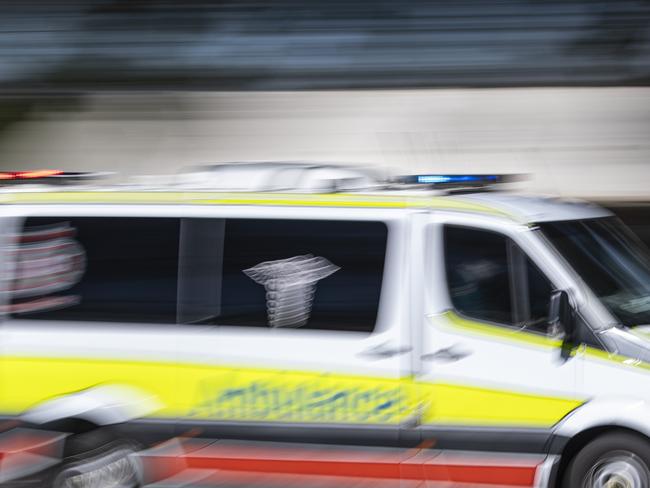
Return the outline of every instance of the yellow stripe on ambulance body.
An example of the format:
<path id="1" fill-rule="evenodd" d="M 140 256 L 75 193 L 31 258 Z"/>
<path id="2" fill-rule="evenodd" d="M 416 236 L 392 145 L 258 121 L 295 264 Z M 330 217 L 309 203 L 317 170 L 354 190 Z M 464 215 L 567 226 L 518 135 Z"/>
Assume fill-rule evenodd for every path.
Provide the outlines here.
<path id="1" fill-rule="evenodd" d="M 118 191 L 62 191 L 56 192 L 22 193 L 0 193 L 0 203 L 9 204 L 148 204 L 159 205 L 163 204 L 190 205 L 243 205 L 363 208 L 429 208 L 443 210 L 467 211 L 511 218 L 516 217 L 493 207 L 451 197 L 413 197 L 342 193 L 324 194 L 274 193 L 224 192 L 177 192 L 155 191 L 138 192 Z"/>
<path id="2" fill-rule="evenodd" d="M 163 406 L 153 417 L 212 420 L 396 425 L 418 419 L 424 424 L 550 427 L 581 403 L 577 400 L 542 396 L 460 385 L 419 382 L 411 378 L 396 379 L 295 371 L 157 362 L 64 358 L 4 357 L 2 395 L 0 402 L 0 411 L 4 414 L 16 415 L 46 400 L 102 384 L 128 385 L 154 397 Z"/>

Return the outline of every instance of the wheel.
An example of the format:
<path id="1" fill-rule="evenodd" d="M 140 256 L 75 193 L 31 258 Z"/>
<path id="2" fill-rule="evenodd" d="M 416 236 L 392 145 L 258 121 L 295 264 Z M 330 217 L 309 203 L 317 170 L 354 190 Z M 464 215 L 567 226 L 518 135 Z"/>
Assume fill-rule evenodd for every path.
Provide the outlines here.
<path id="1" fill-rule="evenodd" d="M 142 470 L 136 454 L 140 447 L 132 442 L 117 438 L 111 438 L 107 439 L 105 434 L 94 431 L 74 436 L 67 444 L 64 462 L 52 473 L 50 485 L 53 488 L 139 488 L 142 477 Z"/>
<path id="2" fill-rule="evenodd" d="M 650 443 L 641 437 L 630 433 L 610 433 L 597 438 L 582 449 L 569 464 L 563 480 L 563 488 L 650 488 Z"/>

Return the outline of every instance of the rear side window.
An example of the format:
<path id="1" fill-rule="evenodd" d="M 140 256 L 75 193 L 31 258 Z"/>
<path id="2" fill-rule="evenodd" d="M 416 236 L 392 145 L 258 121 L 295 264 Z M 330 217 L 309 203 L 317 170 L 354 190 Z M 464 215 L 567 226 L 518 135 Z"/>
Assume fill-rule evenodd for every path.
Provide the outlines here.
<path id="1" fill-rule="evenodd" d="M 552 284 L 533 262 L 510 238 L 494 232 L 455 226 L 445 226 L 444 232 L 446 273 L 450 298 L 455 309 L 465 316 L 480 320 L 509 326 L 522 327 L 532 331 L 547 333 L 548 313 Z"/>
<path id="2" fill-rule="evenodd" d="M 86 217 L 58 218 L 28 218 L 25 223 L 17 253 L 17 265 L 12 304 L 16 317 L 36 319 L 83 321 L 174 323 L 176 319 L 176 296 L 178 279 L 179 219 L 157 218 L 138 218 Z"/>
<path id="3" fill-rule="evenodd" d="M 388 232 L 383 222 L 241 219 L 70 217 L 66 218 L 30 218 L 26 220 L 16 248 L 16 267 L 11 306 L 15 318 L 80 321 L 205 324 L 246 327 L 293 328 L 371 332 L 377 320 Z"/>

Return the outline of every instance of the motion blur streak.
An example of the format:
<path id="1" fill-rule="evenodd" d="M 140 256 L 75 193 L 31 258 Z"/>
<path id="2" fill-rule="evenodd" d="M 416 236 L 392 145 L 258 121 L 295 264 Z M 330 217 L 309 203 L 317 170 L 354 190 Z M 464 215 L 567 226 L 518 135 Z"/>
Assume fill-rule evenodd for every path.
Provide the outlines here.
<path id="1" fill-rule="evenodd" d="M 470 1 L 376 0 L 370 3 L 359 1 L 278 0 L 273 2 L 238 0 L 172 2 L 164 0 L 76 0 L 56 3 L 33 0 L 5 0 L 2 4 L 3 25 L 1 43 L 14 49 L 0 51 L 0 84 L 18 90 L 62 90 L 135 87 L 173 89 L 269 89 L 481 86 L 606 84 L 613 85 L 643 84 L 648 81 L 649 41 L 647 31 L 650 7 L 645 1 L 592 1 L 580 0 L 533 2 L 524 0 Z"/>
<path id="2" fill-rule="evenodd" d="M 131 456 L 131 464 L 137 466 L 141 481 L 151 488 L 158 486 L 305 486 L 333 487 L 394 486 L 417 486 L 422 482 L 451 483 L 530 487 L 534 484 L 544 456 L 507 454 L 503 455 L 479 453 L 447 453 L 426 449 L 403 450 L 382 448 L 350 448 L 346 450 L 329 446 L 299 447 L 274 443 L 252 443 L 206 440 L 198 438 L 176 438 Z M 0 482 L 13 476 L 52 466 L 60 455 L 65 436 L 61 434 L 17 429 L 0 436 L 0 464 L 2 468 Z M 121 456 L 118 462 L 127 462 Z M 87 486 L 104 486 L 98 483 Z"/>
<path id="3" fill-rule="evenodd" d="M 20 428 L 4 431 L 0 430 L 0 483 L 28 474 L 46 469 L 57 464 L 62 456 L 64 443 L 66 435 L 58 432 L 38 431 Z"/>
<path id="4" fill-rule="evenodd" d="M 218 476 L 221 482 L 228 480 L 275 484 L 282 482 L 292 486 L 298 483 L 316 484 L 320 486 L 365 486 L 371 483 L 379 483 L 371 486 L 395 486 L 396 481 L 402 479 L 409 487 L 409 482 L 425 481 L 434 482 L 479 483 L 502 486 L 532 486 L 539 466 L 544 460 L 544 456 L 516 455 L 489 455 L 473 453 L 444 453 L 428 450 L 406 450 L 374 448 L 367 449 L 353 448 L 345 450 L 329 446 L 314 446 L 297 448 L 289 445 L 238 443 L 223 441 L 209 441 L 198 439 L 176 439 L 141 454 L 147 472 L 169 477 L 171 470 L 186 476 L 196 475 L 196 470 L 202 470 L 206 477 Z"/>
<path id="5" fill-rule="evenodd" d="M 63 170 L 118 170 L 122 175 L 175 173 L 179 167 L 209 161 L 276 160 L 343 161 L 369 163 L 403 173 L 467 173 L 481 168 L 498 173 L 530 173 L 532 178 L 521 185 L 531 190 L 573 196 L 614 200 L 645 199 L 650 185 L 650 172 L 646 171 L 650 148 L 647 135 L 650 131 L 649 88 L 534 88 L 526 89 L 464 90 L 215 93 L 165 94 L 90 94 L 82 96 L 74 111 L 37 102 L 33 116 L 8 128 L 0 142 L 0 159 L 7 168 L 26 169 L 36 161 L 56 161 Z"/>
<path id="6" fill-rule="evenodd" d="M 404 172 L 471 172 L 477 169 L 534 174 L 528 189 L 599 199 L 642 199 L 647 198 L 650 119 L 648 110 L 650 69 L 649 4 L 643 1 L 548 1 L 504 0 L 484 2 L 404 1 L 347 1 L 283 0 L 270 3 L 244 0 L 174 2 L 150 0 L 100 0 L 57 2 L 14 0 L 0 3 L 0 164 L 12 170 L 56 165 L 62 169 L 115 171 L 134 174 L 174 173 L 183 165 L 219 161 L 266 160 L 310 160 L 370 163 Z"/>

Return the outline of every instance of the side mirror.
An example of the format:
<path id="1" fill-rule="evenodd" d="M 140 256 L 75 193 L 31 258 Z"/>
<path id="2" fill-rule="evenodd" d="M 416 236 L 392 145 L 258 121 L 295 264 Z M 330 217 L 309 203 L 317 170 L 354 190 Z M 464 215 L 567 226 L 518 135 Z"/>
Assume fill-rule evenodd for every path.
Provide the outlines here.
<path id="1" fill-rule="evenodd" d="M 551 293 L 548 320 L 549 329 L 564 330 L 564 338 L 562 343 L 560 355 L 565 361 L 571 357 L 571 353 L 576 345 L 576 320 L 574 311 L 569 301 L 568 293 L 564 290 L 556 290 Z"/>

